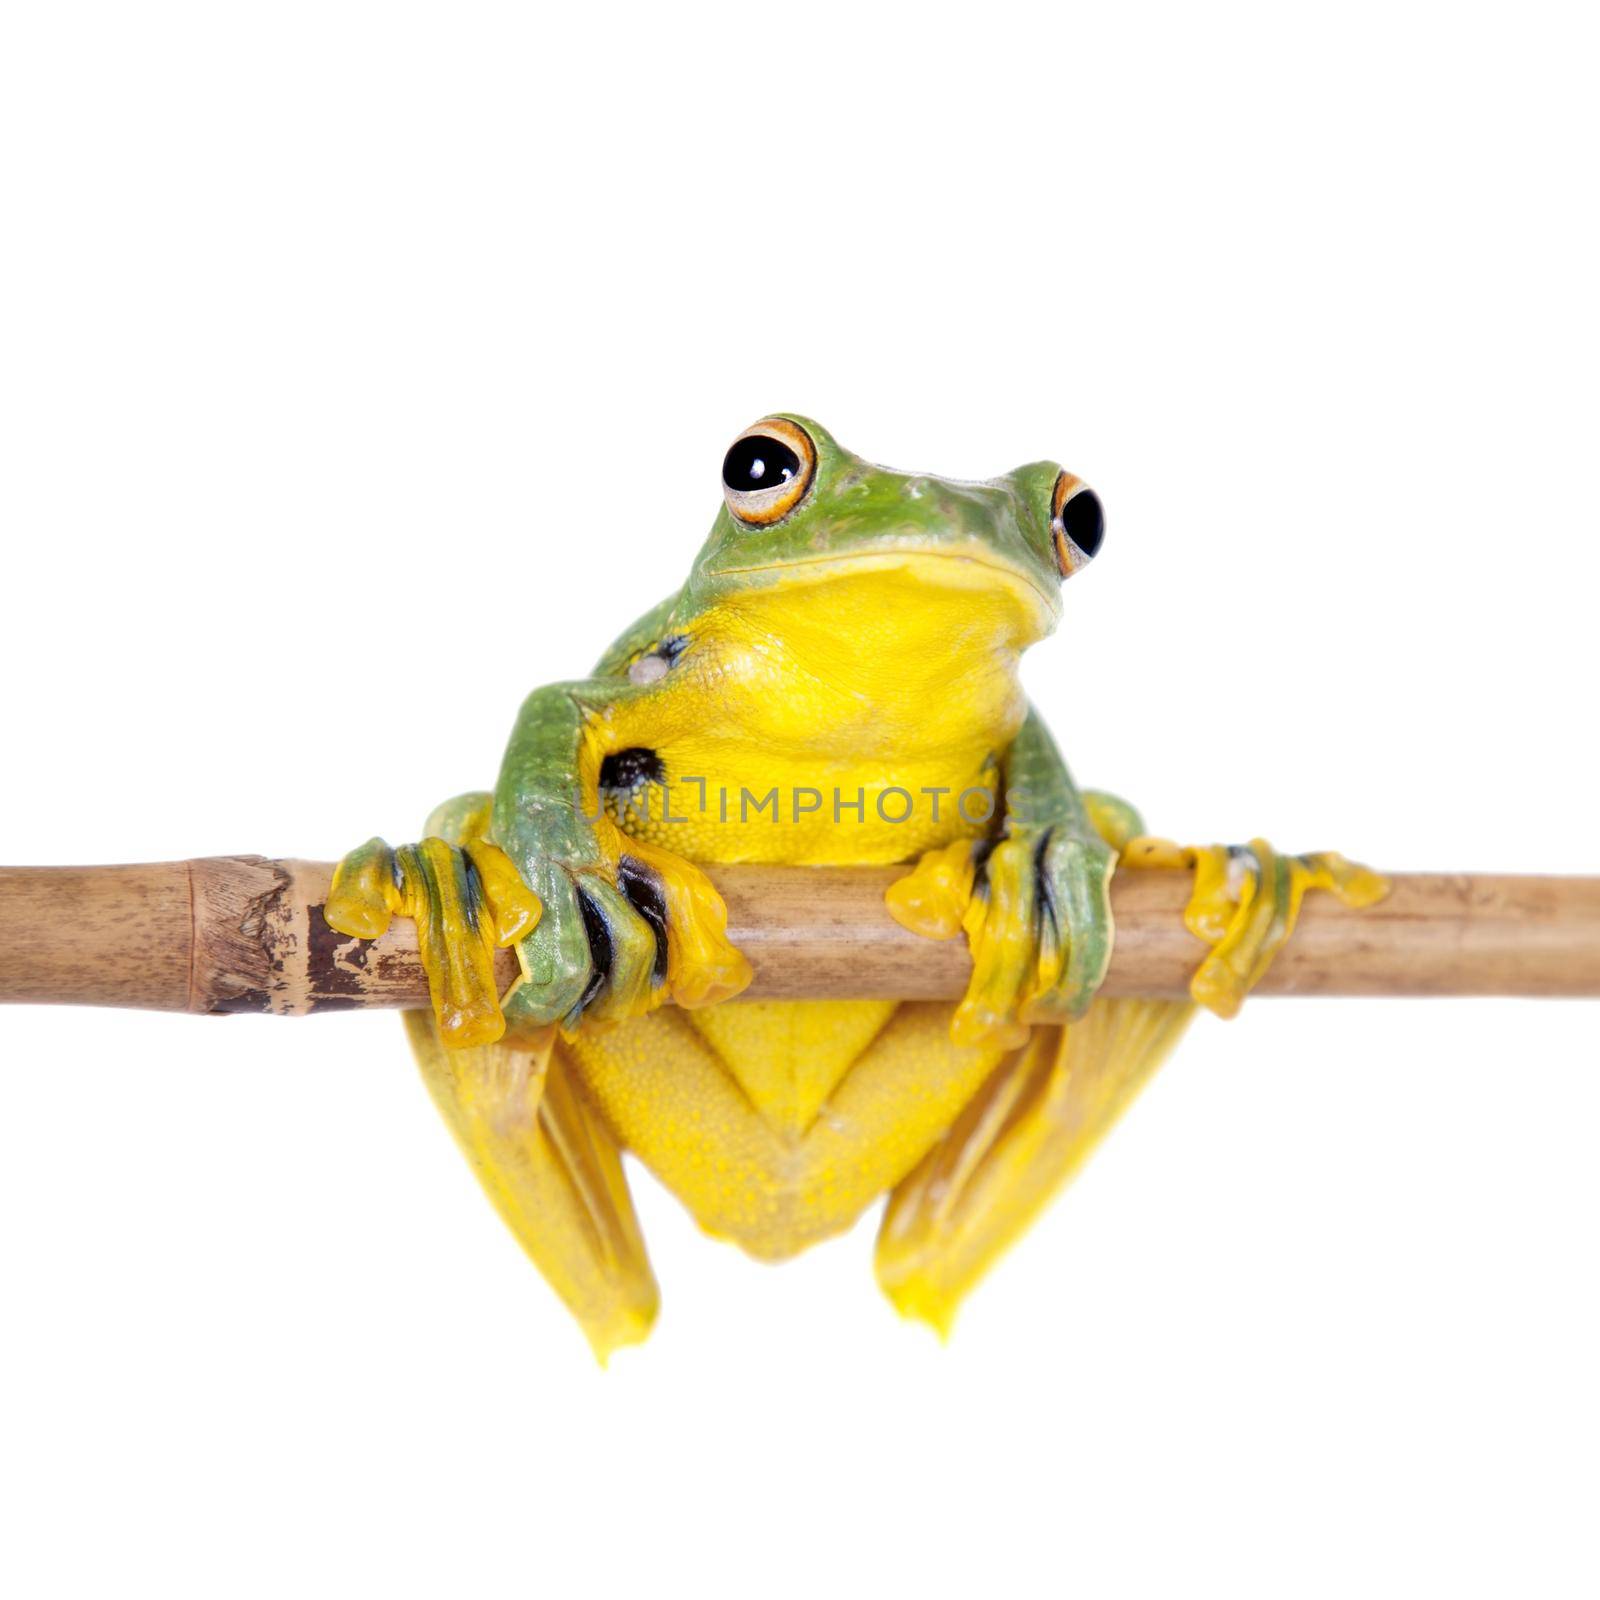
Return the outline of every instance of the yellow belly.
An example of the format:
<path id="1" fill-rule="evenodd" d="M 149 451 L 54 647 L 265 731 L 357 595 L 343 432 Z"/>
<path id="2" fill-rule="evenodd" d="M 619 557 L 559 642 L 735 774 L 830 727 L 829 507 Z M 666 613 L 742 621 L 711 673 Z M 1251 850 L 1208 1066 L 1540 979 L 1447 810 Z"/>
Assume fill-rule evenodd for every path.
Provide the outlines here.
<path id="1" fill-rule="evenodd" d="M 594 729 L 597 750 L 650 749 L 664 775 L 612 810 L 625 832 L 697 861 L 812 865 L 910 862 L 926 849 L 987 831 L 999 760 L 1025 713 L 1013 646 L 980 595 L 931 593 L 909 611 L 903 594 L 866 586 L 824 596 L 787 596 L 770 612 L 759 598 L 720 616 L 658 692 L 618 708 Z M 845 1228 L 924 1157 L 997 1064 L 1001 1052 L 958 1047 L 949 1041 L 950 1006 L 874 1002 L 735 1002 L 699 1012 L 664 1010 L 605 1031 L 584 1030 L 569 1048 L 577 1070 L 620 1143 L 640 1157 L 707 1228 L 763 1258 L 783 1257 Z"/>
<path id="2" fill-rule="evenodd" d="M 706 1229 L 765 1259 L 783 1258 L 848 1227 L 923 1158 L 993 1069 L 1001 1053 L 957 1047 L 948 1038 L 952 1007 L 878 1002 L 732 1002 L 697 1011 L 665 1009 L 606 1030 L 583 1030 L 570 1046 L 572 1061 L 619 1142 L 646 1163 Z M 789 759 L 754 760 L 745 749 L 726 767 L 709 764 L 712 813 L 696 823 L 654 823 L 631 809 L 620 819 L 624 830 L 698 860 L 806 863 L 898 862 L 984 825 L 966 820 L 951 802 L 904 823 L 885 822 L 869 800 L 863 817 L 810 817 L 720 821 L 716 795 L 758 783 L 784 793 L 790 779 L 814 790 L 834 781 L 821 765 Z M 914 775 L 949 790 L 994 778 L 932 761 Z M 874 775 L 862 766 L 841 763 L 833 770 L 849 795 L 868 787 Z M 907 765 L 895 773 L 897 787 L 907 788 Z"/>

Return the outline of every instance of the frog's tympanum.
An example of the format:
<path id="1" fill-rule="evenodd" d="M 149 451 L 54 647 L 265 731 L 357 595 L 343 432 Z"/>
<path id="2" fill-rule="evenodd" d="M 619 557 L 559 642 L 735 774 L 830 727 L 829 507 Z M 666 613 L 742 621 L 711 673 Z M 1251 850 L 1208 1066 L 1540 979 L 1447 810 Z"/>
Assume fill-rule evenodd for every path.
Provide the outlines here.
<path id="1" fill-rule="evenodd" d="M 943 1329 L 974 1282 L 1074 1172 L 1138 1092 L 1191 1019 L 1191 1004 L 1094 997 L 1112 951 L 1109 881 L 1119 864 L 1193 867 L 1188 926 L 1211 946 L 1192 983 L 1195 1002 L 1231 1015 L 1291 931 L 1303 892 L 1317 886 L 1359 905 L 1382 894 L 1382 880 L 1334 855 L 1282 857 L 1263 844 L 1186 850 L 1148 838 L 1126 802 L 1077 787 L 1017 677 L 1020 654 L 1056 626 L 1062 583 L 1094 559 L 1105 537 L 1101 502 L 1075 475 L 1044 461 L 979 484 L 870 466 L 808 419 L 781 414 L 736 438 L 722 463 L 724 503 L 682 589 L 626 630 L 587 678 L 536 689 L 522 705 L 494 790 L 450 799 L 429 818 L 422 843 L 393 850 L 376 839 L 342 861 L 325 915 L 346 936 L 375 937 L 396 912 L 415 918 L 434 1007 L 407 1020 L 429 1088 L 499 1212 L 602 1354 L 647 1334 L 659 1299 L 619 1158 L 632 1151 L 708 1230 L 763 1259 L 784 1258 L 845 1229 L 883 1196 L 877 1277 L 896 1307 Z M 727 937 L 725 907 L 698 863 L 907 864 L 888 896 L 891 914 L 918 935 L 968 939 L 974 968 L 959 1005 L 884 1001 L 736 1002 L 752 970 Z M 521 976 L 504 996 L 494 985 L 493 946 L 515 944 Z"/>

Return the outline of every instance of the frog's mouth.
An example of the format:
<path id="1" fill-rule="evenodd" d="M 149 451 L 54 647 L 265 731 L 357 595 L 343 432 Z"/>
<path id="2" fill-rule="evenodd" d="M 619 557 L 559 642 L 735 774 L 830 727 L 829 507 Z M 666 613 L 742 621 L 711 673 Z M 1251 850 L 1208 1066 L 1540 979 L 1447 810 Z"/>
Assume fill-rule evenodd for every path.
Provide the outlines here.
<path id="1" fill-rule="evenodd" d="M 873 574 L 900 574 L 923 586 L 991 595 L 997 590 L 1010 593 L 1032 612 L 1046 632 L 1060 616 L 1059 591 L 1046 589 L 1033 574 L 982 545 L 919 546 L 878 546 L 850 552 L 826 552 L 765 563 L 717 569 L 715 577 L 766 580 L 774 587 L 808 586 L 836 579 L 858 578 Z"/>

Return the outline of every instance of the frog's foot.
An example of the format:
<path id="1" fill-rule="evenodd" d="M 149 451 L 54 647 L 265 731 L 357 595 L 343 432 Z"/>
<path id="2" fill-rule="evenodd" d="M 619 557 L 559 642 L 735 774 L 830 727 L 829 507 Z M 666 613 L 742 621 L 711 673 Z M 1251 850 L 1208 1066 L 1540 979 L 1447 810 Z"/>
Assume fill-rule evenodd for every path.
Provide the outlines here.
<path id="1" fill-rule="evenodd" d="M 537 929 L 517 947 L 523 975 L 505 999 L 507 1013 L 517 1025 L 539 1026 L 556 1021 L 569 1036 L 584 1021 L 615 1022 L 647 1012 L 668 1001 L 690 1008 L 716 1003 L 740 993 L 754 976 L 748 960 L 727 940 L 725 904 L 701 869 L 673 853 L 628 837 L 602 822 L 593 859 L 576 866 L 549 858 L 536 859 L 529 875 L 546 911 Z"/>
<path id="2" fill-rule="evenodd" d="M 1124 844 L 1120 864 L 1129 868 L 1192 868 L 1195 882 L 1184 918 L 1189 930 L 1212 947 L 1191 980 L 1192 999 L 1222 1017 L 1233 1017 L 1293 931 L 1305 893 L 1313 888 L 1332 892 L 1347 906 L 1360 908 L 1378 902 L 1389 890 L 1384 877 L 1331 851 L 1291 857 L 1281 854 L 1260 838 L 1245 846 L 1183 847 L 1162 839 L 1140 836 Z"/>
<path id="3" fill-rule="evenodd" d="M 441 1039 L 455 1047 L 488 1044 L 501 1038 L 506 1028 L 495 981 L 493 950 L 522 940 L 540 922 L 540 901 L 523 883 L 513 863 L 497 847 L 479 838 L 458 846 L 430 836 L 419 843 L 393 849 L 377 837 L 347 855 L 337 866 L 324 912 L 328 925 L 347 936 L 372 939 L 383 935 L 395 913 L 414 919 Z"/>
<path id="4" fill-rule="evenodd" d="M 1015 1047 L 1025 1041 L 1034 1022 L 1060 1021 L 1081 1015 L 1092 999 L 1109 963 L 1112 935 L 1109 887 L 1117 852 L 1101 838 L 1078 827 L 1011 827 L 997 840 L 960 841 L 924 854 L 911 873 L 888 888 L 886 899 L 890 913 L 903 927 L 929 938 L 950 939 L 965 931 L 973 959 L 973 975 L 952 1020 L 951 1035 L 957 1044 Z"/>

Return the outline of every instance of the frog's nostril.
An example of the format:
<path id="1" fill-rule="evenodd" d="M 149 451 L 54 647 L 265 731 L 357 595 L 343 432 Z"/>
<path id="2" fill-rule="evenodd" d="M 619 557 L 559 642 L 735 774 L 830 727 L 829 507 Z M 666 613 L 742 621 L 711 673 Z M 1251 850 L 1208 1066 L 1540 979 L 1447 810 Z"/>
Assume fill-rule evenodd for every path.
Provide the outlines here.
<path id="1" fill-rule="evenodd" d="M 1105 527 L 1104 513 L 1100 501 L 1093 491 L 1085 488 L 1066 501 L 1061 512 L 1062 525 L 1067 535 L 1085 557 L 1094 558 L 1103 543 Z"/>

